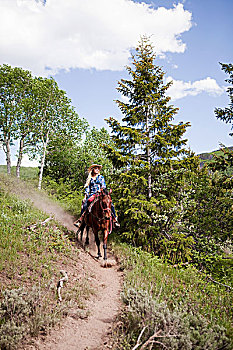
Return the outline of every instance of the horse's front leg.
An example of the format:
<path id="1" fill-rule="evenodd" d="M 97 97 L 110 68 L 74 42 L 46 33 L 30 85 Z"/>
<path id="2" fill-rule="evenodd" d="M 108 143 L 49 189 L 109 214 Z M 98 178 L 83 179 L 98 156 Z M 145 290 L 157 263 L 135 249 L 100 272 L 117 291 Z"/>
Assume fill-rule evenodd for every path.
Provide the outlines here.
<path id="1" fill-rule="evenodd" d="M 86 238 L 85 245 L 89 245 L 89 226 L 86 226 Z"/>
<path id="2" fill-rule="evenodd" d="M 102 256 L 101 254 L 100 247 L 100 241 L 98 233 L 98 231 L 94 230 L 95 240 L 97 246 L 98 252 L 97 256 L 98 258 Z"/>
<path id="3" fill-rule="evenodd" d="M 80 232 L 80 239 L 82 242 L 83 236 L 83 232 L 85 228 L 86 225 L 85 222 L 83 222 L 77 232 L 78 235 Z"/>
<path id="4" fill-rule="evenodd" d="M 107 240 L 109 232 L 106 228 L 103 232 L 103 240 L 104 256 L 104 260 L 107 260 Z"/>

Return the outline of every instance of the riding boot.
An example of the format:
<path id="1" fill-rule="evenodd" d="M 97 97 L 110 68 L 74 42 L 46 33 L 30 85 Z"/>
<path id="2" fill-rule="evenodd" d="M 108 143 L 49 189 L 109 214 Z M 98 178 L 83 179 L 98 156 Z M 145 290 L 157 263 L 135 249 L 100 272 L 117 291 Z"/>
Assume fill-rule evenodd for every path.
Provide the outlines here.
<path id="1" fill-rule="evenodd" d="M 113 227 L 116 229 L 120 228 L 120 223 L 118 222 L 118 218 L 117 217 L 113 217 Z"/>

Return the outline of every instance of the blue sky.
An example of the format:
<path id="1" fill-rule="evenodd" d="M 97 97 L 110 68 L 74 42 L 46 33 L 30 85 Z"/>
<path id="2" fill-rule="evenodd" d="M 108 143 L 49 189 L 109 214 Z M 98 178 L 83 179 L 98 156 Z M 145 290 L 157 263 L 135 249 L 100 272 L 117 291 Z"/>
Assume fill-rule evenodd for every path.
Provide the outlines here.
<path id="1" fill-rule="evenodd" d="M 220 141 L 227 146 L 233 145 L 233 138 L 229 136 L 230 126 L 218 121 L 214 115 L 214 107 L 227 107 L 229 99 L 225 90 L 227 85 L 224 80 L 228 77 L 222 72 L 219 62 L 232 64 L 233 48 L 232 38 L 233 28 L 233 0 L 191 0 L 181 1 L 159 0 L 142 1 L 136 0 L 49 0 L 45 2 L 38 0 L 0 0 L 0 28 L 2 34 L 0 40 L 0 64 L 6 63 L 31 70 L 35 75 L 52 76 L 67 93 L 80 116 L 86 118 L 91 126 L 108 128 L 104 119 L 110 116 L 121 119 L 120 111 L 113 100 L 121 97 L 116 90 L 118 80 L 127 77 L 125 65 L 129 64 L 130 50 L 137 45 L 141 35 L 150 35 L 157 54 L 156 64 L 162 66 L 166 74 L 165 78 L 174 80 L 173 86 L 168 94 L 172 97 L 172 103 L 180 110 L 174 121 L 190 121 L 192 126 L 186 134 L 190 148 L 197 153 L 218 149 Z M 0 151 L 0 164 L 4 163 L 4 154 Z"/>

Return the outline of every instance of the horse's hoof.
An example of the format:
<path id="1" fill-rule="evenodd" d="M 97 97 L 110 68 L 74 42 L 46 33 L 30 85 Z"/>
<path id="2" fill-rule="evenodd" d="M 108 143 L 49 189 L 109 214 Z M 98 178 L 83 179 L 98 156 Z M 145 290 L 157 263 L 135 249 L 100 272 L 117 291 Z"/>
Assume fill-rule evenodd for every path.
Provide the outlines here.
<path id="1" fill-rule="evenodd" d="M 109 268 L 116 265 L 116 261 L 111 259 L 106 259 L 108 260 L 104 260 L 101 262 L 101 266 L 105 268 Z"/>

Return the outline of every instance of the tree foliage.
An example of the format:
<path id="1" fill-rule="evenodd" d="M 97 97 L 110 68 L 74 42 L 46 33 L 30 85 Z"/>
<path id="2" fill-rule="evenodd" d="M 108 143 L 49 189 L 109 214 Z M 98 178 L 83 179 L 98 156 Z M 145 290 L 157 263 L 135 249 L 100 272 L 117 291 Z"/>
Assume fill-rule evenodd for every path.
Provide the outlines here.
<path id="1" fill-rule="evenodd" d="M 228 169 L 233 156 L 226 150 L 224 158 L 217 159 L 212 164 L 212 172 L 207 167 L 201 168 L 199 158 L 185 148 L 184 134 L 189 124 L 180 122 L 176 125 L 173 120 L 177 112 L 176 108 L 169 104 L 170 98 L 165 94 L 170 84 L 163 84 L 164 74 L 162 69 L 154 64 L 155 55 L 147 38 L 143 38 L 132 57 L 132 67 L 127 67 L 131 80 L 122 79 L 119 83 L 118 89 L 128 102 L 116 101 L 123 114 L 122 123 L 112 118 L 107 119 L 112 129 L 115 149 L 111 146 L 106 147 L 108 154 L 114 165 L 113 184 L 114 193 L 121 224 L 121 233 L 124 239 L 129 242 L 153 252 L 172 264 L 193 263 L 204 268 L 211 270 L 211 263 L 222 254 L 220 246 L 231 237 L 233 226 L 233 215 L 232 180 L 223 170 Z"/>
<path id="2" fill-rule="evenodd" d="M 227 89 L 228 94 L 230 99 L 229 107 L 223 108 L 216 108 L 215 110 L 215 114 L 217 118 L 225 122 L 226 123 L 231 123 L 231 129 L 233 129 L 233 83 L 233 64 L 226 64 L 220 63 L 224 72 L 229 75 L 229 78 L 225 80 L 225 81 L 229 83 L 230 85 Z M 230 133 L 231 137 L 233 134 L 233 133 Z"/>
<path id="3" fill-rule="evenodd" d="M 22 106 L 24 99 L 28 96 L 30 89 L 31 73 L 20 68 L 11 68 L 11 66 L 5 64 L 0 67 L 0 140 L 2 143 L 3 149 L 6 155 L 7 169 L 9 175 L 11 171 L 11 154 L 10 147 L 12 144 L 14 139 L 17 138 L 18 128 L 18 122 L 20 117 L 22 113 Z"/>
<path id="4" fill-rule="evenodd" d="M 173 184 L 177 186 L 173 192 L 168 188 L 157 191 L 160 184 L 169 172 L 172 178 L 177 176 L 177 165 L 182 163 L 182 156 L 191 153 L 184 148 L 186 141 L 183 137 L 187 127 L 191 124 L 181 122 L 177 125 L 173 123 L 174 117 L 177 113 L 177 108 L 170 104 L 170 98 L 165 94 L 171 83 L 164 84 L 164 73 L 161 68 L 154 63 L 155 55 L 148 38 L 142 38 L 132 58 L 132 67 L 126 67 L 131 79 L 122 79 L 119 83 L 118 90 L 129 102 L 116 101 L 123 114 L 122 124 L 111 117 L 107 121 L 113 132 L 112 138 L 117 149 L 107 147 L 108 154 L 116 169 L 115 174 L 115 191 L 118 201 L 119 214 L 123 224 L 123 235 L 137 244 L 147 246 L 149 250 L 155 248 L 158 238 L 170 237 L 171 228 L 177 216 L 176 203 L 176 198 L 179 194 L 179 187 L 184 186 L 177 181 Z M 173 186 L 172 179 L 169 186 Z M 181 179 L 184 174 L 180 174 Z"/>
<path id="5" fill-rule="evenodd" d="M 59 88 L 54 79 L 46 79 L 38 78 L 39 88 L 39 100 L 38 107 L 39 114 L 38 116 L 40 121 L 37 125 L 37 134 L 36 138 L 37 152 L 39 153 L 41 161 L 40 168 L 39 183 L 38 187 L 41 188 L 41 184 L 46 154 L 49 141 L 51 137 L 55 136 L 55 138 L 73 133 L 76 138 L 80 138 L 85 128 L 85 121 L 81 121 L 71 104 L 71 100 L 67 97 L 65 92 Z"/>
<path id="6" fill-rule="evenodd" d="M 104 148 L 104 144 L 110 144 L 110 137 L 107 131 L 103 128 L 99 130 L 94 127 L 91 130 L 86 123 L 84 136 L 81 143 L 79 137 L 74 137 L 74 134 L 64 134 L 63 130 L 63 136 L 59 135 L 50 139 L 48 146 L 48 156 L 45 163 L 45 175 L 49 176 L 59 183 L 62 179 L 70 184 L 73 189 L 76 190 L 83 188 L 87 175 L 87 168 L 93 163 L 100 163 L 103 167 L 102 171 L 107 181 L 108 180 L 112 167 L 111 162 L 107 157 Z"/>
<path id="7" fill-rule="evenodd" d="M 18 161 L 16 170 L 18 178 L 20 173 L 20 168 L 23 154 L 28 153 L 31 158 L 40 158 L 40 174 L 38 187 L 41 188 L 41 183 L 48 144 L 51 138 L 57 141 L 68 136 L 80 142 L 83 133 L 87 126 L 87 122 L 79 118 L 65 92 L 59 88 L 55 80 L 51 78 L 32 77 L 31 73 L 20 68 L 13 68 L 7 64 L 0 67 L 0 87 L 1 91 L 0 104 L 0 111 L 1 115 L 0 122 L 0 137 L 6 156 L 8 173 L 10 173 L 11 165 L 10 146 L 15 140 L 19 141 Z"/>
<path id="8" fill-rule="evenodd" d="M 122 166 L 126 167 L 138 167 L 144 170 L 144 176 L 147 180 L 147 186 L 148 198 L 152 197 L 152 189 L 153 185 L 151 181 L 152 169 L 160 163 L 165 163 L 174 158 L 186 153 L 183 147 L 187 140 L 181 138 L 190 124 L 181 122 L 177 125 L 171 124 L 178 109 L 169 104 L 170 98 L 165 94 L 171 83 L 164 84 L 164 73 L 160 67 L 154 64 L 155 54 L 148 38 L 143 37 L 136 49 L 136 53 L 132 55 L 132 67 L 128 66 L 127 70 L 131 78 L 130 80 L 122 79 L 118 84 L 118 90 L 129 102 L 116 101 L 123 115 L 122 124 L 113 118 L 107 120 L 114 134 L 112 137 L 116 146 L 117 150 L 108 148 L 109 156 L 113 160 L 116 167 Z"/>

